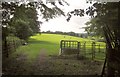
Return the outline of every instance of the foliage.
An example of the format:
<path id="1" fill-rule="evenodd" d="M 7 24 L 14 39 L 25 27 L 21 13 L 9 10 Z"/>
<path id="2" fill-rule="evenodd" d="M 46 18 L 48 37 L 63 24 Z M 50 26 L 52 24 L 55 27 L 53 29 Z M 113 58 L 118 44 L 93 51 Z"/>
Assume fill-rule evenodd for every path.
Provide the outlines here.
<path id="1" fill-rule="evenodd" d="M 116 2 L 115 4 L 114 2 L 110 3 L 109 2 L 104 4 L 100 3 L 94 3 L 93 5 L 94 11 L 98 14 L 88 22 L 85 24 L 89 26 L 87 28 L 86 26 L 86 31 L 91 32 L 97 33 L 95 34 L 97 35 L 104 35 L 103 32 L 102 26 L 103 27 L 107 25 L 109 25 L 110 30 L 114 32 L 115 31 L 118 24 L 118 3 Z"/>
<path id="2" fill-rule="evenodd" d="M 120 2 L 109 2 L 105 3 L 95 2 L 92 6 L 88 7 L 89 8 L 85 10 L 81 9 L 83 10 L 77 9 L 81 11 L 76 11 L 76 8 L 75 10 L 68 13 L 68 16 L 67 21 L 69 21 L 72 15 L 72 14 L 82 17 L 80 16 L 84 16 L 84 14 L 86 14 L 90 16 L 91 16 L 92 20 L 91 18 L 91 21 L 87 22 L 86 25 L 88 25 L 85 29 L 88 33 L 92 32 L 96 34 L 97 35 L 105 36 L 106 41 L 110 48 L 111 47 L 115 48 L 115 46 L 118 51 L 120 47 L 120 33 L 119 35 L 120 31 L 120 28 L 118 24 L 119 22 L 117 21 L 119 21 L 118 17 L 119 11 L 117 10 L 120 10 L 120 5 L 119 7 Z"/>
<path id="3" fill-rule="evenodd" d="M 49 4 L 51 4 L 55 6 L 53 8 L 49 8 L 45 3 L 42 2 L 44 1 L 36 2 L 14 2 L 16 1 L 11 2 L 7 2 L 3 1 L 1 5 L 2 5 L 2 11 L 1 9 L 2 13 L 2 37 L 3 47 L 4 47 L 3 51 L 7 51 L 5 52 L 8 53 L 6 47 L 7 47 L 7 43 L 5 42 L 7 42 L 6 37 L 11 34 L 13 34 L 21 39 L 26 40 L 27 42 L 27 40 L 30 36 L 40 32 L 40 24 L 42 24 L 42 21 L 38 21 L 38 15 L 37 10 L 39 10 L 41 14 L 40 15 L 44 20 L 45 18 L 47 22 L 48 20 L 61 15 L 64 15 L 64 12 L 55 5 L 55 3 L 53 4 L 53 2 L 49 2 Z M 62 2 L 60 1 L 58 1 L 61 6 Z M 64 2 L 67 4 L 67 2 L 63 1 Z"/>
<path id="4" fill-rule="evenodd" d="M 81 13 L 83 13 L 81 14 L 86 14 L 90 16 L 92 16 L 90 17 L 93 19 L 85 24 L 89 26 L 86 27 L 86 31 L 88 31 L 88 33 L 93 32 L 97 35 L 102 35 L 103 37 L 103 33 L 106 40 L 107 46 L 107 52 L 105 61 L 102 73 L 102 77 L 105 69 L 106 63 L 107 65 L 107 75 L 108 77 L 112 75 L 115 76 L 116 74 L 120 74 L 119 70 L 118 68 L 117 70 L 118 66 L 116 67 L 113 65 L 119 65 L 120 55 L 119 57 L 120 51 L 119 53 L 120 47 L 120 24 L 119 26 L 120 22 L 119 23 L 120 19 L 120 2 L 108 2 L 104 3 L 96 2 L 94 4 L 87 9 L 86 8 L 86 12 L 82 11 L 78 11 L 77 10 L 77 14 L 78 14 L 79 13 L 79 16 L 80 16 Z M 71 12 L 68 13 L 68 17 L 67 21 L 69 21 L 71 17 L 71 15 L 72 13 L 76 13 L 74 10 L 71 14 Z M 114 72 L 116 71 L 119 73 Z M 81 16 L 85 16 L 83 15 L 81 15 Z M 76 15 L 76 14 L 73 14 L 75 15 Z"/>
<path id="5" fill-rule="evenodd" d="M 11 33 L 12 33 L 21 39 L 27 40 L 28 37 L 34 33 L 38 32 L 39 30 L 39 22 L 37 20 L 37 13 L 35 9 L 36 8 L 25 8 L 25 6 L 26 5 L 22 4 L 18 7 L 16 7 L 16 9 L 14 11 L 14 15 L 10 20 L 8 28 L 10 32 Z"/>
<path id="6" fill-rule="evenodd" d="M 92 19 L 88 22 L 85 24 L 88 25 L 85 29 L 88 33 L 93 32 L 97 35 L 99 35 L 103 36 L 104 32 L 103 34 L 103 30 L 102 28 L 107 25 L 108 25 L 110 29 L 113 33 L 113 34 L 118 35 L 120 34 L 118 33 L 120 28 L 119 29 L 118 22 L 118 11 L 119 3 L 117 2 L 110 2 L 104 3 L 96 2 L 94 3 L 93 4 L 93 5 L 88 7 L 86 10 L 82 9 L 76 9 L 70 12 L 68 12 L 68 16 L 67 21 L 69 21 L 72 16 L 73 15 L 82 17 L 82 15 L 83 17 L 85 13 L 86 14 L 90 16 L 91 16 Z"/>
<path id="7" fill-rule="evenodd" d="M 15 33 L 17 37 L 19 37 L 21 39 L 27 40 L 29 36 L 31 36 L 33 31 L 32 30 L 29 26 L 29 25 L 23 22 L 19 21 L 18 20 L 16 27 L 16 33 Z"/>
<path id="8" fill-rule="evenodd" d="M 3 47 L 5 46 L 2 46 L 2 48 L 5 49 L 7 49 L 8 53 L 8 54 L 12 53 L 16 51 L 16 47 L 17 48 L 22 45 L 25 41 L 20 39 L 19 38 L 12 35 L 10 35 L 6 37 L 7 44 L 6 48 Z M 4 50 L 3 52 L 3 57 L 6 57 L 7 55 L 7 54 Z M 2 42 L 2 45 L 5 45 L 4 44 L 4 42 Z"/>
<path id="9" fill-rule="evenodd" d="M 3 17 L 2 19 L 2 23 L 4 26 L 5 24 L 8 30 L 9 30 L 8 35 L 10 31 L 10 33 L 12 33 L 21 38 L 25 40 L 31 35 L 34 35 L 32 34 L 40 32 L 40 25 L 42 22 L 41 20 L 39 23 L 38 19 L 37 14 L 38 16 L 37 12 L 37 8 L 39 10 L 41 14 L 40 14 L 43 19 L 46 19 L 47 22 L 48 20 L 56 17 L 62 15 L 64 15 L 64 12 L 58 7 L 56 5 L 57 2 L 49 2 L 47 3 L 52 5 L 55 6 L 51 8 L 46 5 L 43 1 L 39 1 L 41 2 L 27 2 L 29 3 L 21 2 L 2 2 L 2 10 L 3 8 L 2 17 Z M 19 26 L 20 29 L 20 27 L 22 28 L 24 27 L 20 26 L 22 24 L 23 24 L 27 26 L 29 28 L 26 28 L 26 30 L 27 32 L 25 33 L 29 33 L 30 31 L 30 34 L 25 35 L 24 31 L 19 35 L 16 35 L 20 33 L 17 28 Z M 64 4 L 62 3 L 66 3 L 68 6 L 68 3 L 67 2 L 63 0 L 64 1 L 58 1 L 59 4 L 62 5 Z M 21 37 L 21 36 L 22 33 L 22 36 L 25 36 L 23 37 Z M 5 37 L 4 35 L 3 37 Z M 24 22 L 26 23 L 23 23 Z M 19 23 L 21 24 L 18 24 Z"/>
<path id="10" fill-rule="evenodd" d="M 7 42 L 10 47 L 11 44 L 12 47 L 16 47 L 14 49 L 22 45 L 22 43 L 23 43 L 25 42 L 17 37 L 13 36 L 8 36 L 7 38 Z"/>

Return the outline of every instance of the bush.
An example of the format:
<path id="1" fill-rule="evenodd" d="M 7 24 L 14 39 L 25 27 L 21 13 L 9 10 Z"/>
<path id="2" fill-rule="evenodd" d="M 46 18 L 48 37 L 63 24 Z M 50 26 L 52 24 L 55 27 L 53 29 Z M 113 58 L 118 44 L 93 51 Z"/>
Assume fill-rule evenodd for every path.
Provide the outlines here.
<path id="1" fill-rule="evenodd" d="M 21 40 L 21 44 L 23 45 L 27 42 L 25 40 Z"/>
<path id="2" fill-rule="evenodd" d="M 95 40 L 95 38 L 91 38 L 91 40 Z"/>
<path id="3" fill-rule="evenodd" d="M 99 39 L 96 41 L 101 42 L 105 42 L 105 39 Z"/>
<path id="4" fill-rule="evenodd" d="M 24 43 L 25 41 L 18 38 L 18 37 L 13 36 L 9 36 L 6 38 L 7 42 L 7 47 L 9 48 L 7 48 L 9 52 L 13 51 L 12 52 L 16 50 L 16 48 L 17 48 L 22 45 L 23 41 Z"/>
<path id="5" fill-rule="evenodd" d="M 33 31 L 30 27 L 30 25 L 26 22 L 22 20 L 19 20 L 17 23 L 16 27 L 16 31 L 15 35 L 21 39 L 23 39 L 27 41 L 27 40 L 29 37 L 29 36 L 33 35 L 34 32 Z"/>

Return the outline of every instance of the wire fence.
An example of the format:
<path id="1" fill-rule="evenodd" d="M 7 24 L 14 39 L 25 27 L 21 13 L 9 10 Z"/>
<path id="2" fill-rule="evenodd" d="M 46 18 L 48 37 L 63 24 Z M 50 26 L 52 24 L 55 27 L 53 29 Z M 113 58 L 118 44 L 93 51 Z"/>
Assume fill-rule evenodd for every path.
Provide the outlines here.
<path id="1" fill-rule="evenodd" d="M 8 36 L 6 39 L 6 44 L 8 44 L 4 47 L 3 45 L 3 49 L 1 50 L 3 50 L 2 55 L 3 53 L 3 57 L 7 57 L 12 53 L 16 51 L 16 47 L 17 48 L 22 45 L 25 41 L 13 36 Z M 4 43 L 3 44 L 4 46 Z"/>
<path id="2" fill-rule="evenodd" d="M 96 44 L 96 42 L 93 42 L 88 44 L 85 42 L 81 44 L 80 47 L 80 55 L 84 56 L 85 57 L 93 59 L 91 60 L 97 59 L 104 60 L 105 59 L 106 45 L 107 44 Z"/>

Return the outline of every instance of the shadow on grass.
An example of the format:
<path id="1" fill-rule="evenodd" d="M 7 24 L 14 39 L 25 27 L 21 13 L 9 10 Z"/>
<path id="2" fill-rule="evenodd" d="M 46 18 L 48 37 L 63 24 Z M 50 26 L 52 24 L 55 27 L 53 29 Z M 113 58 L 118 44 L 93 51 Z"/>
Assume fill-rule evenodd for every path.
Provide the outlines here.
<path id="1" fill-rule="evenodd" d="M 90 59 L 82 55 L 79 55 L 77 58 L 77 55 L 58 55 L 60 56 L 56 55 L 48 55 L 52 58 L 57 59 L 61 59 L 74 60 L 88 60 Z"/>
<path id="2" fill-rule="evenodd" d="M 2 69 L 3 75 L 28 75 L 31 74 L 30 70 L 32 70 L 30 63 L 27 62 L 27 55 L 23 54 L 16 54 L 16 56 L 10 55 L 9 58 L 4 58 L 4 60 L 2 62 Z M 4 77 L 5 76 L 3 76 L 3 77 Z"/>
<path id="3" fill-rule="evenodd" d="M 46 41 L 42 41 L 30 38 L 29 43 L 32 44 L 45 44 L 47 45 L 50 44 L 48 45 L 53 44 L 57 44 L 55 43 L 54 43 Z"/>

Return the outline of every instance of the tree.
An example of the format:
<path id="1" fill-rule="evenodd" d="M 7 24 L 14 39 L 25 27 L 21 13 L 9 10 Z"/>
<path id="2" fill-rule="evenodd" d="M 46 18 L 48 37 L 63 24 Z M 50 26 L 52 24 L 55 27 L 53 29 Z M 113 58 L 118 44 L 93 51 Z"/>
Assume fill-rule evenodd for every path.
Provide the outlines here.
<path id="1" fill-rule="evenodd" d="M 93 5 L 95 9 L 94 10 L 99 12 L 95 12 L 98 14 L 88 22 L 85 24 L 89 26 L 87 28 L 86 26 L 86 31 L 93 32 L 97 34 L 98 35 L 103 35 L 102 27 L 106 26 L 104 25 L 109 25 L 110 28 L 114 28 L 110 30 L 113 30 L 117 27 L 115 25 L 119 24 L 118 23 L 118 3 L 108 3 L 104 4 L 98 3 L 97 3 L 93 4 Z M 113 25 L 115 26 L 112 26 Z"/>
<path id="2" fill-rule="evenodd" d="M 30 24 L 28 24 L 25 22 L 21 20 L 22 21 L 19 21 L 17 22 L 16 31 L 15 35 L 21 39 L 27 40 L 29 36 L 31 36 L 33 32 L 29 25 Z"/>
<path id="3" fill-rule="evenodd" d="M 41 2 L 30 2 L 26 3 L 22 2 L 2 2 L 2 7 L 3 11 L 2 15 L 3 19 L 2 17 L 2 23 L 4 26 L 5 24 L 10 33 L 12 33 L 16 34 L 17 30 L 16 32 L 17 28 L 16 30 L 17 26 L 17 22 L 21 23 L 20 22 L 22 23 L 20 24 L 25 24 L 21 22 L 21 20 L 27 23 L 26 26 L 27 24 L 30 29 L 31 27 L 31 31 L 30 33 L 34 33 L 32 34 L 39 32 L 40 30 L 40 26 L 39 24 L 43 22 L 38 22 L 37 20 L 38 16 L 37 18 L 37 13 L 36 9 L 39 9 L 40 13 L 41 11 L 41 16 L 48 21 L 48 20 L 56 17 L 62 15 L 64 15 L 64 13 L 61 9 L 56 6 L 56 2 L 47 2 L 50 4 L 54 6 L 55 7 L 49 8 L 45 3 L 44 5 L 43 1 L 39 1 Z M 66 1 L 62 0 L 57 2 L 61 5 L 63 5 L 63 2 L 67 4 L 68 6 L 68 3 Z M 26 31 L 30 31 L 30 30 L 26 30 Z M 12 18 L 10 17 L 13 16 Z"/>
<path id="4" fill-rule="evenodd" d="M 107 56 L 106 54 L 107 58 L 107 73 L 108 77 L 112 75 L 116 75 L 115 74 L 116 69 L 118 72 L 119 70 L 118 68 L 120 67 L 115 68 L 117 67 L 114 66 L 118 65 L 119 66 L 119 64 L 118 60 L 120 60 L 120 57 L 117 55 L 120 54 L 118 51 L 119 51 L 120 47 L 120 45 L 118 44 L 120 41 L 120 36 L 119 31 L 120 33 L 120 28 L 118 24 L 118 10 L 120 7 L 119 8 L 119 3 L 117 2 L 113 3 L 100 4 L 96 4 L 92 5 L 96 8 L 97 11 L 98 9 L 97 13 L 96 17 L 95 17 L 90 21 L 88 25 L 90 25 L 88 29 L 86 30 L 91 29 L 91 31 L 93 31 L 97 34 L 101 34 L 105 36 L 107 45 Z M 118 62 L 118 63 L 114 63 L 114 62 Z M 96 30 L 94 29 L 95 27 L 96 29 Z"/>
<path id="5" fill-rule="evenodd" d="M 3 38 L 2 40 L 3 48 L 5 48 L 1 51 L 8 53 L 7 44 L 6 36 L 7 37 L 9 36 L 7 35 L 13 34 L 18 37 L 22 39 L 27 40 L 29 36 L 30 36 L 40 31 L 40 26 L 39 24 L 43 22 L 40 21 L 39 23 L 37 20 L 37 13 L 36 9 L 38 9 L 41 13 L 42 18 L 47 20 L 46 21 L 48 21 L 50 19 L 54 18 L 61 15 L 64 15 L 64 13 L 61 9 L 56 6 L 56 2 L 49 2 L 50 5 L 51 3 L 54 7 L 51 8 L 49 7 L 45 4 L 44 4 L 42 0 L 39 2 L 14 2 L 16 1 L 12 2 L 2 2 L 2 10 L 1 9 L 0 11 L 2 11 L 2 38 Z M 59 1 L 57 2 L 61 5 L 64 5 L 62 4 L 63 2 L 67 4 L 67 2 L 63 0 L 62 1 L 64 2 Z"/>
<path id="6" fill-rule="evenodd" d="M 112 76 L 110 75 L 115 76 L 115 71 L 118 71 L 119 73 L 117 74 L 120 74 L 120 70 L 120 69 L 118 69 L 120 65 L 119 66 L 120 62 L 119 63 L 120 59 L 120 56 L 119 58 L 120 52 L 119 53 L 120 47 L 120 26 L 118 21 L 120 20 L 118 17 L 120 17 L 120 2 L 109 2 L 105 3 L 95 2 L 92 6 L 88 7 L 89 8 L 85 10 L 83 9 L 75 9 L 75 10 L 68 13 L 68 16 L 67 21 L 70 21 L 71 16 L 72 18 L 72 14 L 73 14 L 77 16 L 84 16 L 84 14 L 86 14 L 92 17 L 91 21 L 87 22 L 86 25 L 89 25 L 85 28 L 89 33 L 92 32 L 93 32 L 100 35 L 104 36 L 106 38 L 107 48 L 107 55 L 106 55 L 107 57 L 105 62 L 107 62 L 107 75 L 108 77 Z M 118 65 L 117 66 L 117 67 L 114 66 Z"/>
<path id="7" fill-rule="evenodd" d="M 14 17 L 10 19 L 12 20 L 9 21 L 12 21 L 8 24 L 10 25 L 10 29 L 12 28 L 13 29 L 14 27 L 14 30 L 10 30 L 13 32 L 10 33 L 12 33 L 21 39 L 27 40 L 29 36 L 33 35 L 34 33 L 38 33 L 40 31 L 39 28 L 39 24 L 40 24 L 38 20 L 37 22 L 38 19 L 37 14 L 37 10 L 36 12 L 35 8 L 31 7 L 27 8 L 26 9 L 24 4 L 21 4 L 20 6 L 15 9 Z"/>

